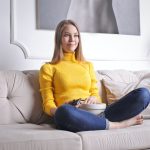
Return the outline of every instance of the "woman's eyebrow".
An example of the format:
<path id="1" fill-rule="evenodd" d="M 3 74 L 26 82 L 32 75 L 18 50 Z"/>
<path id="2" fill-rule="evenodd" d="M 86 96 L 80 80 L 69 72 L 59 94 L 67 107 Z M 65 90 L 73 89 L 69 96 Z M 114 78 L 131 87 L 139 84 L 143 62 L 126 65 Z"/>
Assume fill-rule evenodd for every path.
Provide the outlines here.
<path id="1" fill-rule="evenodd" d="M 69 32 L 64 32 L 64 34 L 72 34 Z M 74 34 L 78 34 L 78 32 L 74 32 L 76 33 L 72 33 Z"/>

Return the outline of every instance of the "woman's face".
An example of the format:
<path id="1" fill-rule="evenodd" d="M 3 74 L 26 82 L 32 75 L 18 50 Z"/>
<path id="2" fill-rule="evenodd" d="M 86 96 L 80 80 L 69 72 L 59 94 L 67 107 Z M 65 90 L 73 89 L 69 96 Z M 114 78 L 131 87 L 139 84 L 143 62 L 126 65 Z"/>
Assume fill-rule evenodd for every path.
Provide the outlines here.
<path id="1" fill-rule="evenodd" d="M 79 34 L 75 26 L 71 25 L 66 25 L 64 28 L 62 35 L 62 39 L 61 39 L 63 51 L 66 52 L 74 52 L 78 46 L 79 42 Z"/>

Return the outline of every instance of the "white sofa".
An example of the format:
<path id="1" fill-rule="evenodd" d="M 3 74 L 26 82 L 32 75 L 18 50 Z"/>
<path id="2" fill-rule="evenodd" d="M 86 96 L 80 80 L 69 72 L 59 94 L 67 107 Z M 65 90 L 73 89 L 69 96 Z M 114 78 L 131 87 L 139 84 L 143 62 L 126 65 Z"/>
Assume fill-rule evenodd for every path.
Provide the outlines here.
<path id="1" fill-rule="evenodd" d="M 106 130 L 101 130 L 81 132 L 75 133 L 55 129 L 55 126 L 51 122 L 50 118 L 43 113 L 42 108 L 42 100 L 39 92 L 38 71 L 34 70 L 35 71 L 0 71 L 0 150 L 67 150 L 115 150 L 130 149 L 134 150 L 143 149 L 150 149 L 150 106 L 143 112 L 145 119 L 143 124 L 122 129 Z M 101 71 L 99 69 L 96 73 L 98 81 L 99 90 L 100 96 L 104 99 L 106 103 L 110 103 L 116 99 L 122 96 L 126 93 L 135 88 L 142 87 L 146 87 L 150 89 L 150 71 L 140 71 L 134 72 L 122 70 L 118 70 L 110 71 L 106 70 Z"/>

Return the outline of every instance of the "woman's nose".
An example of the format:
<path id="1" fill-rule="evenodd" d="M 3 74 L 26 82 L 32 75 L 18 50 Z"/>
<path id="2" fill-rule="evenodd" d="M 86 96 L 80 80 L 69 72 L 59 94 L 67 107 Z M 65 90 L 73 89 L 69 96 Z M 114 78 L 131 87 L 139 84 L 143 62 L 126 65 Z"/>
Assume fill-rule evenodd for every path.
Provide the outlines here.
<path id="1" fill-rule="evenodd" d="M 74 41 L 74 36 L 72 35 L 70 35 L 70 41 Z"/>

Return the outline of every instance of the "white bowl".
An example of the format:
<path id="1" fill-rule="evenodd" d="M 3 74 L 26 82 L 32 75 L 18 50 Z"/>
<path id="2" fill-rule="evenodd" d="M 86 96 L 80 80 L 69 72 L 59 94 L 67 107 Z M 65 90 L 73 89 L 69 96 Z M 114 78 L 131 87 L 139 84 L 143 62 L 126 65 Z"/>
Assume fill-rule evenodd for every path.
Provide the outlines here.
<path id="1" fill-rule="evenodd" d="M 106 107 L 106 104 L 104 103 L 99 103 L 97 104 L 81 104 L 81 106 L 79 108 L 90 112 L 96 115 L 97 115 L 104 111 Z"/>

